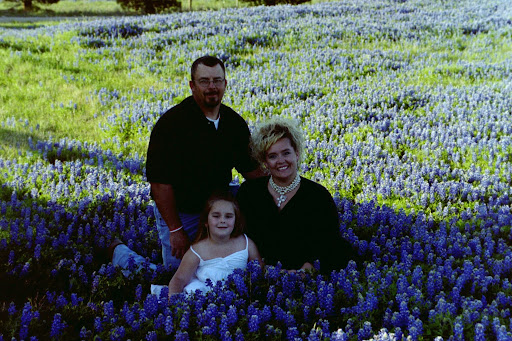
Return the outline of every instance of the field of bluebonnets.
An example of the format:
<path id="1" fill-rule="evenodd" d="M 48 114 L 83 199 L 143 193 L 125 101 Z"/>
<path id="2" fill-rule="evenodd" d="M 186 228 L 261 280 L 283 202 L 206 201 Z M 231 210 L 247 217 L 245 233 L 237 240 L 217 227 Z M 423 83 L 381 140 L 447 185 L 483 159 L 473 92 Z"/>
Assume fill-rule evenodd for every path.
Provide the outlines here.
<path id="1" fill-rule="evenodd" d="M 83 94 L 78 90 L 65 101 L 55 102 L 45 115 L 86 112 L 93 107 L 93 119 L 102 119 L 99 141 L 79 140 L 70 129 L 68 138 L 34 138 L 46 123 L 32 120 L 25 113 L 2 111 L 1 131 L 26 138 L 19 144 L 19 155 L 6 153 L 11 147 L 3 145 L 0 161 L 0 267 L 0 340 L 84 339 L 121 340 L 191 339 L 202 340 L 312 339 L 359 340 L 409 337 L 414 340 L 512 340 L 512 216 L 511 209 L 512 153 L 512 10 L 507 0 L 442 1 L 432 0 L 348 0 L 339 2 L 291 7 L 258 7 L 207 12 L 69 22 L 52 27 L 0 30 L 0 49 L 15 63 L 38 62 L 60 71 L 59 80 L 78 88 L 94 77 L 108 78 L 115 72 L 135 81 L 129 90 L 113 76 L 109 85 Z M 247 271 L 238 271 L 207 295 L 159 297 L 149 294 L 150 283 L 166 284 L 173 274 L 161 267 L 126 276 L 110 264 L 102 264 L 93 252 L 117 235 L 151 262 L 160 263 L 159 247 L 144 170 L 145 150 L 154 121 L 168 108 L 188 95 L 188 70 L 192 60 L 205 53 L 216 54 L 226 62 L 229 87 L 225 102 L 241 113 L 251 126 L 273 115 L 284 115 L 301 121 L 307 140 L 302 174 L 330 188 L 339 206 L 340 231 L 359 254 L 359 260 L 325 277 L 313 272 L 303 277 L 280 272 L 278 266 L 261 270 L 252 264 Z M 59 46 L 65 46 L 73 62 L 65 62 L 46 57 Z M 160 86 L 145 86 L 143 78 L 161 75 Z M 54 79 L 40 79 L 41 93 Z M 82 68 L 101 72 L 77 75 Z M 76 132 L 86 122 L 76 118 Z"/>

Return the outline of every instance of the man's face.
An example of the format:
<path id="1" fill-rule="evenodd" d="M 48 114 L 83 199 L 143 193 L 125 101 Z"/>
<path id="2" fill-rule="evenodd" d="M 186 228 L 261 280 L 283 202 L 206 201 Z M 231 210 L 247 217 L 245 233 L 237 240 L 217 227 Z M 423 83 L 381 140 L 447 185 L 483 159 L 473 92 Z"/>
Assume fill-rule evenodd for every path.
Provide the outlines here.
<path id="1" fill-rule="evenodd" d="M 199 64 L 193 78 L 189 83 L 194 98 L 200 107 L 213 108 L 217 107 L 221 103 L 227 83 L 222 67 L 218 64 L 212 67 L 205 66 L 204 64 Z"/>

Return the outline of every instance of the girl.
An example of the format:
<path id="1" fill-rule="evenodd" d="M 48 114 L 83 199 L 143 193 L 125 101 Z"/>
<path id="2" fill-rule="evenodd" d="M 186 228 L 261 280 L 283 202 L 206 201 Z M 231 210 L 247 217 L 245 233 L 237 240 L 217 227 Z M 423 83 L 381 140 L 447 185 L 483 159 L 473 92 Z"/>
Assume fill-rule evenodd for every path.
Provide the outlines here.
<path id="1" fill-rule="evenodd" d="M 210 279 L 214 284 L 218 281 L 226 278 L 235 268 L 245 268 L 248 261 L 257 260 L 262 264 L 259 252 L 254 242 L 243 233 L 243 224 L 239 208 L 233 196 L 229 194 L 212 195 L 200 217 L 198 235 L 195 242 L 185 254 L 177 270 L 169 284 L 169 295 L 184 292 L 190 293 L 198 289 L 205 291 L 210 290 L 206 285 L 206 280 Z"/>

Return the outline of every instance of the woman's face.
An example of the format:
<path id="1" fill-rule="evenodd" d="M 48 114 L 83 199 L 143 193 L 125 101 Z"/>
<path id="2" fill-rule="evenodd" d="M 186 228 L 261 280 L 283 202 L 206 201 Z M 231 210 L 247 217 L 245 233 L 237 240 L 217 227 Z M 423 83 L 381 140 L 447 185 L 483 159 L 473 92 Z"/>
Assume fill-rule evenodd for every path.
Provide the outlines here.
<path id="1" fill-rule="evenodd" d="M 286 186 L 294 180 L 297 173 L 299 157 L 298 153 L 292 146 L 289 138 L 282 138 L 272 145 L 267 151 L 266 156 L 265 165 L 270 172 L 274 180 L 278 182 L 277 185 Z"/>

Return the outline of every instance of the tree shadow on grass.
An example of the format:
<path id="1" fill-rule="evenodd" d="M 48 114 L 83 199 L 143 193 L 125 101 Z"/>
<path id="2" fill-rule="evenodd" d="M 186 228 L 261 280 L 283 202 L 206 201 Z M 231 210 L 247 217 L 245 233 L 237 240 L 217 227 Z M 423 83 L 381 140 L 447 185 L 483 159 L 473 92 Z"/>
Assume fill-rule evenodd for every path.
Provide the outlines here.
<path id="1" fill-rule="evenodd" d="M 29 143 L 25 143 L 28 141 L 35 141 L 40 139 L 43 137 L 37 132 L 17 131 L 0 126 L 0 154 L 6 153 L 11 149 L 16 149 L 20 152 L 25 152 L 30 151 Z"/>
<path id="2" fill-rule="evenodd" d="M 126 170 L 133 174 L 145 175 L 145 158 L 141 156 L 133 157 L 109 150 L 105 150 L 96 144 L 85 143 L 75 140 L 62 139 L 57 141 L 50 139 L 43 139 L 41 135 L 35 132 L 22 132 L 0 127 L 0 154 L 7 154 L 13 150 L 18 150 L 18 155 L 37 154 L 44 160 L 55 165 L 55 161 L 66 162 L 80 160 L 87 164 L 93 164 L 116 171 Z"/>

